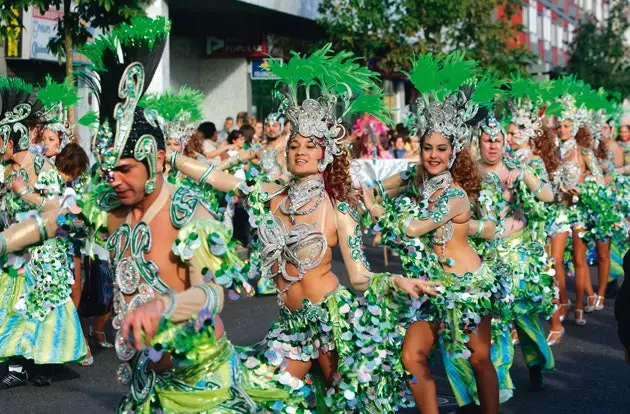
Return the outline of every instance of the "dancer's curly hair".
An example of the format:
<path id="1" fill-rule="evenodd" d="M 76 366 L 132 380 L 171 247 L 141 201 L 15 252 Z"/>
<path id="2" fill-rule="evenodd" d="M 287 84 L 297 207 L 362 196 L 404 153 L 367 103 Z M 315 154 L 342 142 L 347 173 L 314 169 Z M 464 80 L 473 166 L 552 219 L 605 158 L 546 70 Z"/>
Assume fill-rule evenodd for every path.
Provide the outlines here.
<path id="1" fill-rule="evenodd" d="M 459 185 L 466 193 L 471 203 L 476 204 L 480 193 L 482 180 L 480 171 L 477 164 L 474 161 L 469 148 L 465 148 L 458 153 L 450 170 L 453 181 Z M 421 160 L 417 167 L 416 179 L 416 183 L 419 189 L 424 181 L 425 171 Z M 421 146 L 425 138 L 423 136 Z"/>
<path id="2" fill-rule="evenodd" d="M 350 172 L 350 154 L 348 149 L 344 148 L 340 154 L 334 157 L 333 161 L 326 169 L 323 174 L 326 191 L 332 200 L 340 202 L 347 202 L 356 209 L 357 205 L 357 199 L 352 193 L 352 184 Z"/>
<path id="3" fill-rule="evenodd" d="M 557 146 L 555 137 L 551 128 L 543 127 L 542 129 L 542 133 L 537 135 L 533 138 L 534 150 L 534 154 L 542 158 L 547 172 L 550 176 L 560 167 L 561 162 L 557 153 Z"/>
<path id="4" fill-rule="evenodd" d="M 578 145 L 584 148 L 590 148 L 594 149 L 595 156 L 599 159 L 607 159 L 607 149 L 600 143 L 597 148 L 594 148 L 594 139 L 588 128 L 583 126 L 579 128 L 576 134 L 575 138 Z"/>
<path id="5" fill-rule="evenodd" d="M 184 155 L 192 158 L 196 158 L 199 154 L 203 154 L 203 145 L 205 137 L 200 131 L 195 131 L 190 138 L 187 143 L 183 151 Z"/>

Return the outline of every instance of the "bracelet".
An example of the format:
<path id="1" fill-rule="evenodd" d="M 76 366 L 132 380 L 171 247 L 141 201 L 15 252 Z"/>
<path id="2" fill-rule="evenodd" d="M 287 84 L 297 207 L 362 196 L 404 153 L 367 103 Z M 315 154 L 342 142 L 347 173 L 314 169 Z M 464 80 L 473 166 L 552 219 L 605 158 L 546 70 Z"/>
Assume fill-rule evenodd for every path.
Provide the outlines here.
<path id="1" fill-rule="evenodd" d="M 163 312 L 161 316 L 162 320 L 170 320 L 175 310 L 176 306 L 176 302 L 177 300 L 174 291 L 170 290 L 168 290 L 165 294 L 169 299 L 168 307 L 167 305 Z"/>
<path id="2" fill-rule="evenodd" d="M 170 161 L 171 169 L 173 169 L 177 170 L 176 165 L 176 159 L 180 154 L 180 152 L 176 151 L 175 151 L 171 154 L 170 159 Z"/>
<path id="3" fill-rule="evenodd" d="M 484 221 L 479 220 L 478 223 L 479 223 L 478 228 L 478 230 L 474 233 L 472 237 L 475 238 L 479 238 L 483 231 L 485 226 Z"/>
<path id="4" fill-rule="evenodd" d="M 236 155 L 237 162 L 241 163 L 240 162 L 241 160 L 240 155 L 240 151 L 238 151 Z"/>
<path id="5" fill-rule="evenodd" d="M 397 276 L 392 276 L 391 281 L 392 288 L 397 292 L 401 292 L 400 288 L 394 283 L 394 280 L 398 278 L 402 279 L 402 276 L 396 275 Z"/>
<path id="6" fill-rule="evenodd" d="M 386 192 L 383 185 L 381 180 L 377 180 L 376 183 L 376 187 L 380 193 L 381 197 L 384 198 L 386 193 Z"/>
<path id="7" fill-rule="evenodd" d="M 29 193 L 31 190 L 30 188 L 25 186 L 25 187 L 16 194 L 20 197 L 21 197 Z"/>
<path id="8" fill-rule="evenodd" d="M 413 218 L 414 217 L 411 216 L 407 217 L 400 227 L 400 230 L 404 233 L 402 234 L 407 235 L 407 230 Z"/>
<path id="9" fill-rule="evenodd" d="M 215 168 L 215 165 L 211 164 L 209 166 L 204 172 L 199 179 L 197 183 L 201 185 L 204 184 L 209 175 L 212 173 Z"/>
<path id="10" fill-rule="evenodd" d="M 206 299 L 204 307 L 210 310 L 213 314 L 217 313 L 219 305 L 219 298 L 217 293 L 215 289 L 209 285 L 205 284 L 202 284 L 194 286 L 204 291 L 206 295 Z"/>
<path id="11" fill-rule="evenodd" d="M 541 193 L 544 187 L 544 183 L 542 179 L 539 179 L 539 184 L 535 190 L 533 191 L 533 195 L 536 197 Z"/>
<path id="12" fill-rule="evenodd" d="M 44 241 L 48 239 L 48 235 L 45 223 L 39 215 L 35 215 L 35 219 L 38 229 L 40 237 L 40 242 Z"/>

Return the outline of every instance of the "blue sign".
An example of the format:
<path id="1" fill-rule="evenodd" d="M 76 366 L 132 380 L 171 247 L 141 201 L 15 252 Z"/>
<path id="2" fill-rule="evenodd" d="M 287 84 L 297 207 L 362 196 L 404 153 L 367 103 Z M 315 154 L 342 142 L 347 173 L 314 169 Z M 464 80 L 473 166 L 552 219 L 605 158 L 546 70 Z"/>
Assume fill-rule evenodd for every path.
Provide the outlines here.
<path id="1" fill-rule="evenodd" d="M 266 62 L 271 59 L 258 59 L 251 61 L 251 66 L 250 79 L 255 80 L 276 80 L 279 78 L 271 72 L 267 70 L 266 66 Z"/>

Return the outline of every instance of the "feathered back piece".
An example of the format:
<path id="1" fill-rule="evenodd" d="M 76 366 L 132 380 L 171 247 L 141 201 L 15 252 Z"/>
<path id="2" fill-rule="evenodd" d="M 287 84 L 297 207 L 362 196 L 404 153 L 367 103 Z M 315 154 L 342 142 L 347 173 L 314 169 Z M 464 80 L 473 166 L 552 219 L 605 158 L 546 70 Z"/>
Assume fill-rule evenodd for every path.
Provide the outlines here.
<path id="1" fill-rule="evenodd" d="M 452 142 L 454 155 L 467 146 L 472 138 L 471 126 L 480 122 L 491 110 L 496 99 L 502 95 L 503 82 L 494 73 L 481 70 L 477 61 L 465 59 L 462 52 L 453 52 L 447 55 L 423 54 L 411 62 L 411 73 L 404 72 L 420 94 L 417 103 L 415 124 L 417 133 L 422 136 L 435 132 L 439 132 Z"/>
<path id="2" fill-rule="evenodd" d="M 157 114 L 138 106 L 139 101 L 149 85 L 161 59 L 170 29 L 170 21 L 162 17 L 154 19 L 143 17 L 136 17 L 128 24 L 121 24 L 113 28 L 111 32 L 99 36 L 92 42 L 84 46 L 81 51 L 93 64 L 82 76 L 97 93 L 99 101 L 99 117 L 101 124 L 93 144 L 93 151 L 102 170 L 109 176 L 121 158 L 132 157 L 147 164 L 149 169 L 150 177 L 145 189 L 148 194 L 155 188 L 157 149 L 164 149 L 164 135 L 157 122 Z"/>
<path id="3" fill-rule="evenodd" d="M 2 142 L 0 146 L 0 154 L 4 154 L 10 139 L 14 145 L 14 151 L 22 151 L 28 149 L 30 142 L 30 126 L 38 124 L 43 122 L 44 108 L 34 92 L 33 87 L 22 79 L 17 77 L 9 77 L 3 74 L 0 78 L 0 102 L 1 106 L 0 111 L 0 138 Z"/>
<path id="4" fill-rule="evenodd" d="M 184 148 L 194 128 L 192 124 L 202 119 L 203 103 L 204 96 L 202 92 L 191 88 L 187 86 L 182 86 L 178 91 L 168 90 L 161 94 L 148 94 L 144 96 L 140 102 L 140 106 L 155 110 L 159 115 L 162 122 L 162 128 L 166 139 L 175 139 L 179 141 Z"/>
<path id="5" fill-rule="evenodd" d="M 377 84 L 378 74 L 356 63 L 358 59 L 353 53 L 345 51 L 334 54 L 330 43 L 308 56 L 304 56 L 294 51 L 290 60 L 285 63 L 278 59 L 271 60 L 268 69 L 279 78 L 277 85 L 285 84 L 288 92 L 282 95 L 279 112 L 284 112 L 292 125 L 293 132 L 312 139 L 325 148 L 324 157 L 318 164 L 319 171 L 324 171 L 334 158 L 342 152 L 342 144 L 347 132 L 341 121 L 344 116 L 353 114 L 368 113 L 388 125 L 394 122 L 385 106 L 383 92 Z M 302 95 L 305 99 L 299 100 Z"/>

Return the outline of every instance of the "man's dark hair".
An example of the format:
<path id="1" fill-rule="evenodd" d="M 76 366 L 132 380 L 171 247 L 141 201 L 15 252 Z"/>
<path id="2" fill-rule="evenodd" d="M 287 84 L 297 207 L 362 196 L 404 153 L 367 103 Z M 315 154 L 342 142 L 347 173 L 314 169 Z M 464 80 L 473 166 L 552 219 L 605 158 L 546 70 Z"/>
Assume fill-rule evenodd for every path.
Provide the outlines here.
<path id="1" fill-rule="evenodd" d="M 78 177 L 89 168 L 89 157 L 80 145 L 73 143 L 68 143 L 55 158 L 55 167 L 61 172 L 70 176 L 74 179 Z"/>
<path id="2" fill-rule="evenodd" d="M 226 116 L 225 121 L 233 121 L 233 118 L 231 117 L 227 117 Z"/>
<path id="3" fill-rule="evenodd" d="M 208 139 L 214 136 L 216 132 L 216 127 L 214 123 L 210 122 L 202 122 L 197 128 L 197 130 L 203 134 L 206 139 Z"/>

